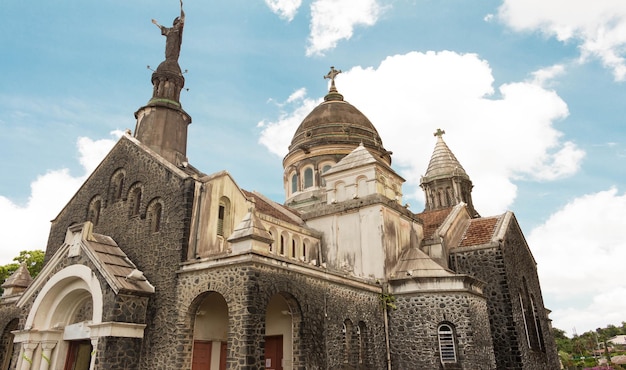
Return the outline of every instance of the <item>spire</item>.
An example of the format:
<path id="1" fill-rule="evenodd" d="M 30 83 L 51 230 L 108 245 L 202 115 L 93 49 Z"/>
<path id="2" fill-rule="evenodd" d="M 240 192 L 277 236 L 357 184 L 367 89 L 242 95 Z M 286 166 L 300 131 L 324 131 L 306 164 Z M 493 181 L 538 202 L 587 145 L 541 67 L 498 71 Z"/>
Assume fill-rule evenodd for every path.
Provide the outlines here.
<path id="1" fill-rule="evenodd" d="M 140 108 L 135 114 L 137 121 L 135 132 L 135 137 L 168 160 L 176 165 L 186 162 L 187 127 L 191 122 L 191 118 L 182 108 L 180 101 L 180 94 L 185 82 L 178 60 L 180 53 L 185 17 L 181 2 L 180 16 L 174 19 L 172 27 L 161 26 L 154 18 L 152 21 L 166 38 L 165 59 L 157 68 L 152 75 L 153 93 L 152 97 L 146 106 Z"/>
<path id="2" fill-rule="evenodd" d="M 422 177 L 420 185 L 424 191 L 426 196 L 426 205 L 425 210 L 433 210 L 451 207 L 462 202 L 466 203 L 471 216 L 473 217 L 477 214 L 473 207 L 471 196 L 472 182 L 464 169 L 447 145 L 443 139 L 444 130 L 439 129 L 433 134 L 438 138 L 425 175 Z"/>
<path id="3" fill-rule="evenodd" d="M 331 85 L 328 94 L 324 98 L 325 101 L 343 101 L 343 95 L 340 94 L 336 88 L 335 83 L 335 77 L 339 74 L 343 72 L 340 70 L 336 70 L 334 66 L 331 66 L 328 74 L 324 76 L 324 79 L 331 79 Z"/>
<path id="4" fill-rule="evenodd" d="M 26 264 L 22 262 L 16 271 L 11 274 L 2 285 L 3 291 L 2 297 L 8 297 L 23 293 L 33 280 L 27 268 Z"/>

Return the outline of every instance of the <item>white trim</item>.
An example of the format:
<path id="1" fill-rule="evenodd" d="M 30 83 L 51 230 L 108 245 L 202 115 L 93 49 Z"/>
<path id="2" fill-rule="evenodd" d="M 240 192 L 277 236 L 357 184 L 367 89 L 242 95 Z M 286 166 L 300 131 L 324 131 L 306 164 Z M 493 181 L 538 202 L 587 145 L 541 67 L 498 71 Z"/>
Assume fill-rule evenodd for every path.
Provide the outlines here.
<path id="1" fill-rule="evenodd" d="M 95 274 L 87 266 L 81 265 L 73 265 L 65 268 L 54 275 L 47 281 L 37 296 L 31 308 L 25 324 L 25 328 L 29 329 L 33 327 L 36 319 L 40 319 L 42 315 L 46 315 L 45 321 L 37 323 L 43 326 L 35 329 L 45 329 L 52 328 L 56 323 L 50 322 L 54 314 L 55 309 L 62 300 L 69 294 L 78 290 L 87 290 L 93 299 L 93 309 L 91 321 L 95 324 L 101 323 L 102 319 L 103 301 L 103 296 L 100 283 Z M 49 307 L 43 307 L 43 302 L 49 303 Z"/>
<path id="2" fill-rule="evenodd" d="M 106 322 L 102 323 L 89 325 L 91 332 L 91 337 L 116 337 L 139 338 L 143 338 L 144 334 L 145 324 L 139 324 L 120 322 Z"/>

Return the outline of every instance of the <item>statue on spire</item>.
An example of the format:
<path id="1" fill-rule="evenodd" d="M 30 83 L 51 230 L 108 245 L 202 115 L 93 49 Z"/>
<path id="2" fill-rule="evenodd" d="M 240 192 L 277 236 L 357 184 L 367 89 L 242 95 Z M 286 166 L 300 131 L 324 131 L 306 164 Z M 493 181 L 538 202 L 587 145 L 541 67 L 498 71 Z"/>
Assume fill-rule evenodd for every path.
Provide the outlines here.
<path id="1" fill-rule="evenodd" d="M 180 52 L 182 41 L 182 36 L 184 24 L 185 16 L 183 9 L 183 2 L 184 1 L 180 0 L 181 13 L 179 17 L 175 18 L 173 22 L 173 26 L 169 28 L 161 25 L 153 18 L 151 22 L 161 29 L 162 35 L 166 36 L 166 42 L 165 57 L 167 61 L 173 61 L 177 62 Z"/>

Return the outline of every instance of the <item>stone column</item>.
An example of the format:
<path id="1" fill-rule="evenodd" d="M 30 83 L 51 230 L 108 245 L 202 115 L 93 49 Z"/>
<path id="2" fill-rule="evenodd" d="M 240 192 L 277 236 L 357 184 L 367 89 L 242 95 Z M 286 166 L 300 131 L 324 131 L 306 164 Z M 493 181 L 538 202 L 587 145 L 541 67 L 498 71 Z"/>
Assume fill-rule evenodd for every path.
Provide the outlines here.
<path id="1" fill-rule="evenodd" d="M 92 338 L 91 339 L 92 351 L 90 359 L 90 369 L 95 369 L 96 356 L 98 355 L 98 350 L 97 352 L 99 337 L 94 337 Z"/>
<path id="2" fill-rule="evenodd" d="M 33 359 L 33 354 L 36 348 L 38 347 L 39 343 L 35 342 L 24 342 L 23 345 L 23 349 L 21 352 L 22 354 L 20 370 L 30 370 L 32 366 Z"/>
<path id="3" fill-rule="evenodd" d="M 50 368 L 50 364 L 52 357 L 52 352 L 55 347 L 57 343 L 56 341 L 45 341 L 47 342 L 42 342 L 42 361 L 40 366 L 40 370 L 47 370 Z"/>

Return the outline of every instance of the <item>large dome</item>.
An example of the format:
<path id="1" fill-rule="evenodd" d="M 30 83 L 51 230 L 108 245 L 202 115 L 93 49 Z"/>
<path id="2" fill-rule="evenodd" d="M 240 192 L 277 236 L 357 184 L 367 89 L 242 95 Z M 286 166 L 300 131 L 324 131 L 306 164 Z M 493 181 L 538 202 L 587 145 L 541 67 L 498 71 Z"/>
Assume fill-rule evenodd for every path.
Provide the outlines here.
<path id="1" fill-rule="evenodd" d="M 379 160 L 387 165 L 391 165 L 391 153 L 383 147 L 381 138 L 373 125 L 365 115 L 352 105 L 345 101 L 335 87 L 334 78 L 340 72 L 331 67 L 331 72 L 324 78 L 331 78 L 331 87 L 323 102 L 313 109 L 301 123 L 293 136 L 287 155 L 283 159 L 284 175 L 283 179 L 286 196 L 286 203 L 295 208 L 304 209 L 326 202 L 326 186 L 323 174 L 362 144 L 374 156 Z"/>
<path id="2" fill-rule="evenodd" d="M 306 153 L 312 152 L 317 148 L 331 146 L 347 148 L 340 154 L 347 154 L 362 143 L 366 147 L 371 151 L 379 155 L 381 159 L 389 164 L 391 163 L 390 153 L 384 149 L 380 136 L 375 128 L 368 118 L 354 106 L 343 100 L 343 95 L 331 90 L 322 103 L 315 108 L 302 122 L 293 136 L 286 158 L 299 151 Z"/>

